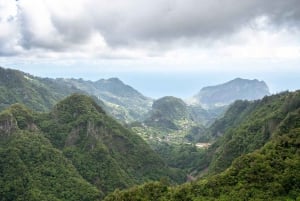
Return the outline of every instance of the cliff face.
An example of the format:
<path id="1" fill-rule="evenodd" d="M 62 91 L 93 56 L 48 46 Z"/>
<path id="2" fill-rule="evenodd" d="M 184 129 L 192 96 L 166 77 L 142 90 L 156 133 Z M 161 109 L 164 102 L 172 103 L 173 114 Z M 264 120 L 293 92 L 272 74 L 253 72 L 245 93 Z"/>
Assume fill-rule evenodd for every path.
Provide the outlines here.
<path id="1" fill-rule="evenodd" d="M 7 113 L 8 114 L 2 114 L 0 117 L 0 136 L 2 137 L 9 136 L 9 135 L 17 130 L 17 124 L 16 120 L 11 114 Z"/>

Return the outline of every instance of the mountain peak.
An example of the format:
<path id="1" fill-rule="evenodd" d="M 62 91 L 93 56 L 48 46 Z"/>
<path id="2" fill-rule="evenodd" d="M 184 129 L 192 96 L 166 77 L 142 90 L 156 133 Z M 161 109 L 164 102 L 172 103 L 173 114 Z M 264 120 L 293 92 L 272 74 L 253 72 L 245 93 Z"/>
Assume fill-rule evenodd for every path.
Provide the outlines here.
<path id="1" fill-rule="evenodd" d="M 178 98 L 170 96 L 166 96 L 159 99 L 153 102 L 152 109 L 149 114 L 149 118 L 146 119 L 145 122 L 147 125 L 157 127 L 166 128 L 174 130 L 177 130 L 178 128 L 174 122 L 176 120 L 180 120 L 188 118 L 188 115 L 187 106 L 184 102 L 184 101 Z"/>
<path id="2" fill-rule="evenodd" d="M 118 82 L 124 84 L 120 79 L 116 77 L 112 77 L 112 78 L 107 79 L 107 81 L 114 82 Z"/>
<path id="3" fill-rule="evenodd" d="M 204 87 L 200 91 L 194 98 L 199 103 L 207 107 L 228 105 L 238 99 L 245 100 L 253 100 L 260 99 L 265 96 L 270 94 L 269 89 L 267 85 L 264 81 L 260 81 L 256 79 L 251 80 L 247 79 L 240 78 L 236 78 L 232 80 L 225 83 L 212 86 Z"/>
<path id="4" fill-rule="evenodd" d="M 77 94 L 72 94 L 72 95 L 59 102 L 55 107 L 54 109 L 54 113 L 58 115 L 60 120 L 64 122 L 68 122 L 68 120 L 73 120 L 77 118 L 79 117 L 77 116 L 93 113 L 105 113 L 104 111 L 92 98 L 85 95 Z"/>
<path id="5" fill-rule="evenodd" d="M 165 96 L 167 97 L 163 97 L 157 100 L 153 103 L 152 108 L 154 111 L 159 112 L 164 116 L 166 116 L 171 119 L 178 118 L 183 117 L 181 116 L 186 116 L 187 111 L 187 107 L 183 100 L 182 100 L 179 98 L 174 97 L 170 96 Z"/>
<path id="6" fill-rule="evenodd" d="M 96 83 L 107 84 L 112 84 L 113 83 L 118 84 L 125 85 L 119 78 L 115 77 L 110 77 L 112 78 L 105 79 L 101 79 L 97 81 L 96 82 Z"/>

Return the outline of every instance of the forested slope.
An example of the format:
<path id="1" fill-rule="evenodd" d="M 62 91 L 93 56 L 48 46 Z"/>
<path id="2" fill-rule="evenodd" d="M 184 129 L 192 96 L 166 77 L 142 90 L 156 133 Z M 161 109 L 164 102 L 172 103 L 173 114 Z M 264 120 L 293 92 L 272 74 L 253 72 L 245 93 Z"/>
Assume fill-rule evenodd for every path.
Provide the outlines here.
<path id="1" fill-rule="evenodd" d="M 112 194 L 106 197 L 105 201 L 114 200 L 188 200 L 296 200 L 300 199 L 300 91 L 290 93 L 286 92 L 247 104 L 247 107 L 252 107 L 248 114 L 243 117 L 243 120 L 236 124 L 234 129 L 229 126 L 224 135 L 214 146 L 218 147 L 215 152 L 211 174 L 194 182 L 189 183 L 175 187 L 171 187 L 165 182 L 149 183 L 123 191 L 116 191 Z M 217 169 L 215 164 L 221 164 L 225 159 L 233 161 L 224 165 Z M 221 173 L 213 174 L 217 172 Z"/>
<path id="2" fill-rule="evenodd" d="M 99 200 L 106 194 L 118 188 L 122 189 L 146 182 L 158 180 L 164 177 L 173 182 L 184 182 L 185 176 L 180 170 L 169 168 L 159 156 L 136 134 L 125 128 L 115 120 L 108 116 L 104 111 L 92 98 L 83 95 L 75 94 L 60 102 L 48 113 L 36 113 L 19 104 L 13 105 L 0 114 L 0 200 Z"/>

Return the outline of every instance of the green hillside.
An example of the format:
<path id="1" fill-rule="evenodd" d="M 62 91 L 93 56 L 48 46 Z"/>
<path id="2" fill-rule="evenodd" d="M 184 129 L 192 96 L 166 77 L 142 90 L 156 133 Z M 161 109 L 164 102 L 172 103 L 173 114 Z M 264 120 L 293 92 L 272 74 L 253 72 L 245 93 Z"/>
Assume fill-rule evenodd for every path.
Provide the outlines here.
<path id="1" fill-rule="evenodd" d="M 169 166 L 183 170 L 189 176 L 197 172 L 201 169 L 203 162 L 203 157 L 205 157 L 204 150 L 198 148 L 190 142 L 194 141 L 193 137 L 198 135 L 200 133 L 205 133 L 205 127 L 203 126 L 194 118 L 197 112 L 202 113 L 204 109 L 200 110 L 200 106 L 193 108 L 180 99 L 172 96 L 166 96 L 153 102 L 152 109 L 148 114 L 146 119 L 141 123 L 134 123 L 130 125 L 131 129 L 133 130 L 145 139 L 151 146 Z M 202 139 L 209 141 L 207 137 L 203 136 Z M 197 115 L 201 117 L 201 114 Z"/>
<path id="2" fill-rule="evenodd" d="M 99 200 L 103 195 L 99 190 L 83 179 L 71 162 L 65 158 L 62 152 L 52 146 L 48 139 L 44 136 L 34 124 L 33 119 L 32 112 L 20 105 L 14 105 L 0 114 L 0 201 L 19 200 L 28 200 L 33 201 L 44 200 L 67 201 L 83 200 L 87 201 L 94 200 Z"/>
<path id="3" fill-rule="evenodd" d="M 211 135 L 215 137 L 217 135 L 223 135 L 222 137 L 217 139 L 216 143 L 210 149 L 209 157 L 212 158 L 211 162 L 209 166 L 211 172 L 219 172 L 225 170 L 235 158 L 243 154 L 249 153 L 263 146 L 268 141 L 269 141 L 273 134 L 281 123 L 291 111 L 292 112 L 300 106 L 300 97 L 299 92 L 291 93 L 284 92 L 280 94 L 266 97 L 261 100 L 250 102 L 245 102 L 239 101 L 232 105 L 231 107 L 224 117 L 215 123 L 211 128 Z"/>
<path id="4" fill-rule="evenodd" d="M 124 127 L 106 114 L 102 108 L 91 98 L 83 95 L 75 94 L 60 102 L 48 113 L 36 113 L 29 110 L 24 106 L 17 103 L 1 113 L 0 118 L 0 194 L 1 200 L 99 200 L 103 195 L 113 191 L 118 188 L 122 189 L 149 181 L 159 180 L 164 177 L 174 183 L 184 181 L 185 175 L 180 170 L 169 168 L 165 162 L 137 135 Z"/>
<path id="5" fill-rule="evenodd" d="M 185 141 L 184 137 L 187 135 L 194 126 L 198 126 L 198 124 L 192 120 L 189 112 L 188 107 L 181 99 L 171 96 L 167 96 L 159 99 L 153 102 L 152 108 L 146 116 L 145 120 L 140 123 L 137 122 L 130 125 L 131 128 L 142 136 L 148 143 L 153 144 L 159 143 L 163 141 L 169 143 L 181 143 Z"/>
<path id="6" fill-rule="evenodd" d="M 75 92 L 79 92 L 79 89 L 72 89 L 63 85 L 59 85 L 50 79 L 42 79 L 22 72 L 17 70 L 5 69 L 0 67 L 0 110 L 2 110 L 14 103 L 20 103 L 25 105 L 31 109 L 38 111 L 48 111 L 55 104 L 60 100 L 61 100 L 68 95 Z"/>
<path id="7" fill-rule="evenodd" d="M 82 79 L 54 79 L 37 77 L 17 70 L 7 69 L 0 67 L 0 111 L 15 103 L 20 103 L 35 111 L 43 112 L 48 111 L 57 103 L 73 93 L 78 93 L 92 96 L 95 101 L 110 115 L 124 123 L 130 122 L 143 119 L 145 114 L 151 109 L 152 99 L 146 97 L 131 87 L 125 84 L 117 78 L 113 78 L 105 80 L 103 79 L 96 81 L 86 81 Z"/>
<path id="8" fill-rule="evenodd" d="M 149 183 L 123 191 L 116 191 L 112 194 L 106 197 L 105 201 L 112 200 L 193 200 L 197 201 L 202 200 L 300 200 L 300 146 L 300 91 L 290 93 L 283 93 L 265 98 L 259 101 L 248 103 L 238 109 L 240 116 L 232 117 L 236 121 L 224 121 L 234 125 L 231 127 L 227 124 L 223 136 L 207 152 L 212 153 L 213 159 L 210 164 L 211 174 L 197 181 L 174 187 L 170 186 L 164 182 Z M 231 119 L 226 115 L 234 114 L 229 111 L 222 120 Z M 230 107 L 232 111 L 235 104 Z M 240 106 L 241 102 L 236 103 Z"/>
<path id="9" fill-rule="evenodd" d="M 136 90 L 130 86 L 125 84 L 117 78 L 110 78 L 108 79 L 102 79 L 95 81 L 88 81 L 81 79 L 56 79 L 55 81 L 63 85 L 66 85 L 73 88 L 77 88 L 85 92 L 90 95 L 94 96 L 104 101 L 108 108 L 109 113 L 115 118 L 123 122 L 127 123 L 143 119 L 146 113 L 151 109 L 152 99 L 146 97 Z"/>
<path id="10" fill-rule="evenodd" d="M 125 188 L 134 184 L 140 183 L 151 180 L 157 180 L 163 177 L 168 177 L 174 181 L 183 181 L 184 175 L 178 171 L 169 168 L 153 150 L 137 135 L 126 129 L 106 114 L 91 98 L 81 95 L 75 94 L 57 104 L 49 114 L 43 114 L 37 119 L 37 124 L 44 133 L 47 138 L 52 142 L 55 147 L 63 151 L 64 155 L 72 162 L 82 176 L 90 182 L 106 193 L 112 191 L 117 188 Z"/>

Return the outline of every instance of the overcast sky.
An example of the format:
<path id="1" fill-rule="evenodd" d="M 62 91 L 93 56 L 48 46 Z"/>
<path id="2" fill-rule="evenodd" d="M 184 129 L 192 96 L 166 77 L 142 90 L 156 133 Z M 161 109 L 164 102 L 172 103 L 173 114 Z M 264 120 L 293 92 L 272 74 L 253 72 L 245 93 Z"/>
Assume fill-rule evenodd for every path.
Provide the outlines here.
<path id="1" fill-rule="evenodd" d="M 46 77 L 81 77 L 94 80 L 107 77 L 118 77 L 147 95 L 156 97 L 164 95 L 174 95 L 185 97 L 198 90 L 204 85 L 217 84 L 237 77 L 265 79 L 273 93 L 287 89 L 293 90 L 300 88 L 300 0 L 150 0 L 5 0 L 0 0 L 0 66 L 19 69 L 35 75 Z"/>

